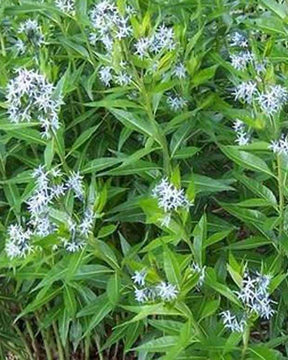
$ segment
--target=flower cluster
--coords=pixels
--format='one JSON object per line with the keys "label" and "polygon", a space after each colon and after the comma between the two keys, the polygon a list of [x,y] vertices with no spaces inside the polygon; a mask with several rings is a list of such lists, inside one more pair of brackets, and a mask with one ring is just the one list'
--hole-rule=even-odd
{"label": "flower cluster", "polygon": [[[36,20],[33,20],[29,19],[24,22],[20,24],[18,31],[19,34],[24,34],[27,40],[27,45],[30,44],[36,48],[41,47],[41,46],[44,42],[44,36],[41,30],[41,28]],[[18,47],[20,46],[21,52],[25,52],[26,48],[26,46],[22,41],[22,43],[21,47],[19,42]]]}
{"label": "flower cluster", "polygon": [[282,134],[282,135],[279,140],[273,140],[269,146],[269,150],[270,148],[274,153],[279,155],[282,154],[288,155],[288,139],[287,135]]}
{"label": "flower cluster", "polygon": [[75,0],[55,0],[55,4],[60,10],[66,14],[71,15],[75,15]]}
{"label": "flower cluster", "polygon": [[128,72],[126,68],[126,64],[122,64],[122,66],[121,70],[117,72],[110,66],[102,66],[99,71],[99,77],[102,83],[106,86],[110,86],[112,81],[116,84],[120,86],[125,86],[129,85],[132,81],[132,77]]}
{"label": "flower cluster", "polygon": [[113,49],[113,44],[116,39],[120,40],[130,36],[132,32],[132,28],[129,24],[130,16],[134,13],[133,9],[127,6],[125,9],[125,15],[121,15],[116,5],[111,1],[107,0],[103,0],[94,6],[90,13],[90,18],[91,24],[94,30],[90,35],[90,40],[91,44],[95,45],[98,41],[104,45],[106,51],[110,54]]}
{"label": "flower cluster", "polygon": [[269,85],[266,90],[267,91],[261,92],[258,88],[256,82],[252,81],[246,81],[248,82],[243,82],[236,87],[234,93],[236,100],[241,100],[245,103],[250,104],[254,101],[260,108],[264,112],[268,115],[273,115],[281,110],[288,99],[288,93],[287,89],[280,85]]}
{"label": "flower cluster", "polygon": [[29,254],[33,251],[33,247],[31,244],[30,240],[32,233],[33,232],[29,229],[25,230],[22,226],[17,224],[18,225],[10,225],[8,229],[8,238],[5,245],[5,250],[8,256],[8,257],[12,258],[19,257],[24,257]]}
{"label": "flower cluster", "polygon": [[[144,57],[149,57],[149,55],[153,55],[158,54],[164,51],[171,51],[175,49],[176,45],[175,36],[173,28],[169,28],[163,24],[157,28],[152,36],[138,39],[134,46],[135,48],[135,53],[140,59],[144,59]],[[184,71],[181,69],[181,73]]]}
{"label": "flower cluster", "polygon": [[249,136],[246,131],[245,126],[245,124],[240,120],[238,119],[234,122],[233,127],[233,128],[236,133],[236,138],[235,142],[239,145],[242,146],[248,144],[250,139]]}
{"label": "flower cluster", "polygon": [[228,310],[221,313],[223,323],[225,327],[233,332],[238,332],[243,333],[247,324],[247,322],[245,316],[240,319],[242,320],[238,320],[236,316],[232,314],[229,310]]}
{"label": "flower cluster", "polygon": [[23,68],[17,70],[17,76],[8,83],[6,96],[8,105],[8,112],[10,121],[14,123],[29,122],[35,119],[39,121],[43,131],[42,135],[48,139],[51,135],[51,131],[56,131],[59,127],[58,113],[63,99],[59,96],[54,96],[54,86],[46,80],[44,76],[35,71]]}
{"label": "flower cluster", "polygon": [[176,210],[179,208],[190,208],[191,204],[185,195],[183,189],[178,189],[173,185],[169,183],[167,178],[163,178],[159,184],[155,186],[152,192],[153,197],[157,198],[158,202],[158,206],[164,210],[164,212],[168,212]]}
{"label": "flower cluster", "polygon": [[159,300],[167,302],[174,301],[177,297],[178,291],[175,285],[168,283],[164,282],[164,281],[155,286],[146,286],[145,279],[147,274],[145,270],[140,271],[136,271],[132,277],[133,283],[141,287],[139,288],[135,287],[135,298],[138,302],[142,303],[150,301],[154,301]]}
{"label": "flower cluster", "polygon": [[263,275],[259,274],[255,277],[251,277],[247,272],[242,281],[242,287],[240,292],[237,292],[238,297],[247,308],[249,312],[254,312],[260,317],[265,319],[269,319],[274,314],[274,310],[272,309],[271,305],[273,301],[270,299],[268,289],[271,279],[271,275]]}
{"label": "flower cluster", "polygon": [[224,326],[234,332],[243,332],[250,314],[255,313],[260,317],[265,319],[269,319],[273,316],[274,312],[271,305],[273,302],[270,298],[268,290],[269,285],[271,280],[271,276],[267,275],[257,274],[257,276],[251,276],[247,272],[243,277],[241,290],[236,292],[239,299],[245,307],[245,312],[240,322],[235,315],[232,315],[230,311],[225,311],[221,313],[223,319]]}
{"label": "flower cluster", "polygon": [[169,95],[167,99],[167,103],[170,109],[175,112],[180,110],[184,108],[184,107],[187,103],[187,101],[185,99],[178,95]]}
{"label": "flower cluster", "polygon": [[193,262],[191,267],[193,272],[199,274],[199,278],[197,283],[197,287],[199,288],[204,284],[205,276],[206,266],[200,267],[197,263]]}
{"label": "flower cluster", "polygon": [[[29,219],[27,223],[28,230],[24,231],[20,225],[12,225],[8,235],[8,239],[6,243],[6,251],[9,257],[22,257],[30,253],[32,248],[30,244],[32,236],[44,237],[57,232],[58,228],[57,223],[51,220],[51,211],[56,205],[60,198],[70,191],[74,192],[75,197],[82,201],[84,200],[84,189],[81,175],[75,172],[71,172],[66,181],[62,181],[63,175],[61,171],[57,168],[53,168],[47,171],[43,166],[39,166],[32,175],[36,182],[36,186],[32,194],[27,201],[27,208],[29,212]],[[86,207],[84,213],[80,222],[74,221],[71,214],[67,214],[68,220],[68,229],[68,236],[61,237],[64,247],[67,251],[74,252],[83,247],[93,228],[95,215],[90,207]],[[19,234],[16,237],[15,233]]]}
{"label": "flower cluster", "polygon": [[268,84],[263,88],[263,79],[261,79],[261,74],[264,74],[266,70],[267,60],[257,61],[256,56],[248,50],[242,50],[248,47],[248,42],[244,36],[239,33],[235,33],[232,38],[231,45],[233,47],[241,48],[241,50],[235,53],[230,54],[231,64],[237,70],[241,71],[247,69],[248,65],[251,65],[250,75],[252,76],[252,80],[243,81],[238,85],[236,87],[234,92],[235,100],[240,100],[247,104],[257,105],[261,111],[270,116],[280,111],[288,99],[288,93],[287,89],[280,85]]}

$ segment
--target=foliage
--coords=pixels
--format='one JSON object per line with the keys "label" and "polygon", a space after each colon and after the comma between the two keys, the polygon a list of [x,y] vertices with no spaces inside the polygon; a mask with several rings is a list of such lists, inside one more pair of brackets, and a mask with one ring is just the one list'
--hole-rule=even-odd
{"label": "foliage", "polygon": [[284,359],[288,356],[287,311],[288,200],[287,183],[288,166],[287,103],[288,99],[287,34],[288,5],[284,2],[273,0],[196,0],[186,1],[164,0],[54,0],[34,1],[2,0],[0,4],[0,211],[0,359],[158,359],[269,360]]}

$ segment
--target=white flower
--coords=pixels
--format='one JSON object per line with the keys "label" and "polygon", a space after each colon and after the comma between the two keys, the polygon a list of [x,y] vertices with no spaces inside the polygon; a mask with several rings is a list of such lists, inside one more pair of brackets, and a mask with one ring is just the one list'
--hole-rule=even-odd
{"label": "white flower", "polygon": [[171,301],[177,298],[178,291],[175,285],[170,284],[165,282],[161,282],[156,288],[158,295],[163,301]]}
{"label": "white flower", "polygon": [[248,144],[250,140],[250,138],[247,133],[243,131],[244,132],[241,132],[237,133],[235,141],[239,146],[243,146]]}
{"label": "white flower", "polygon": [[6,95],[8,108],[8,113],[10,121],[14,123],[25,122],[29,122],[33,119],[38,120],[44,129],[44,133],[46,137],[50,137],[50,131],[56,131],[59,127],[58,113],[63,100],[60,96],[54,97],[54,87],[46,80],[44,76],[32,70],[20,69],[17,72],[17,76],[8,83]]}
{"label": "white flower", "polygon": [[185,64],[180,63],[176,65],[172,71],[172,75],[180,79],[182,79],[186,78],[186,69],[184,65]]}
{"label": "white flower", "polygon": [[115,77],[115,82],[121,86],[125,86],[131,83],[132,79],[132,76],[127,73],[123,71],[122,71],[117,75]]}
{"label": "white flower", "polygon": [[192,267],[193,272],[195,272],[199,274],[200,275],[197,283],[197,286],[200,287],[204,284],[205,276],[205,274],[206,266],[200,267],[197,263],[193,262]]}
{"label": "white flower", "polygon": [[105,0],[96,4],[92,9],[90,13],[90,18],[91,24],[94,29],[95,35],[90,35],[90,42],[92,41],[95,45],[97,41],[102,42],[108,52],[111,52],[113,45],[113,39],[122,39],[130,36],[132,32],[132,28],[129,24],[129,18],[132,14],[131,7],[125,7],[124,11],[127,15],[127,16],[120,14],[116,6],[110,1]]}
{"label": "white flower", "polygon": [[230,44],[231,46],[235,46],[244,48],[248,47],[248,42],[244,35],[240,34],[239,32],[235,32],[231,37],[231,41]]}
{"label": "white flower", "polygon": [[85,242],[83,241],[64,241],[64,247],[66,251],[73,253],[77,252],[83,248],[84,248],[85,244]]}
{"label": "white flower", "polygon": [[27,37],[28,41],[32,43],[34,46],[39,47],[44,43],[44,37],[42,33],[41,28],[38,24],[36,20],[33,20],[29,19],[24,22],[21,23],[18,30],[19,33],[24,33]]}
{"label": "white flower", "polygon": [[81,200],[83,200],[84,194],[84,189],[82,179],[84,178],[78,173],[80,172],[76,172],[72,171],[66,183],[67,188],[68,188],[72,189],[75,193],[76,197]]}
{"label": "white flower", "polygon": [[250,138],[245,130],[245,123],[238,119],[234,122],[233,127],[233,128],[236,133],[236,137],[235,141],[238,145],[242,146],[248,144],[250,140]]}
{"label": "white flower", "polygon": [[249,82],[244,82],[240,84],[236,87],[234,93],[235,97],[235,101],[239,99],[249,104],[251,104],[253,100],[258,94],[257,84],[256,83],[252,81],[247,81]]}
{"label": "white flower", "polygon": [[268,90],[264,93],[261,93],[258,97],[258,102],[263,111],[267,113],[269,115],[271,115],[281,110],[283,106],[287,101],[288,97],[288,93],[286,88],[285,88],[280,85],[271,85]]}
{"label": "white flower", "polygon": [[15,225],[10,225],[8,229],[8,239],[6,240],[5,249],[6,252],[8,257],[12,259],[14,258],[21,257],[25,257],[33,251],[33,247],[30,242],[32,242],[30,240],[32,235],[32,231],[30,229],[24,230],[24,229],[21,225],[17,224]]}
{"label": "white flower", "polygon": [[143,59],[143,58],[148,56],[149,52],[150,41],[149,38],[140,38],[136,43],[134,46],[135,48],[135,54],[141,58],[139,59]]}
{"label": "white flower", "polygon": [[92,233],[94,221],[95,219],[95,214],[92,209],[87,208],[85,212],[81,224],[80,222],[79,228],[80,234],[84,236],[84,237],[88,237],[90,233]]}
{"label": "white flower", "polygon": [[157,28],[154,34],[149,41],[150,44],[149,49],[152,52],[157,54],[164,50],[173,51],[176,47],[175,36],[173,28],[169,28],[163,24],[161,26]]}
{"label": "white flower", "polygon": [[135,292],[134,290],[135,295],[135,299],[139,302],[142,302],[140,303],[147,301],[148,299],[147,293],[147,289],[137,289],[135,286]]}
{"label": "white flower", "polygon": [[168,182],[168,180],[164,178],[157,186],[153,189],[152,194],[153,197],[157,198],[158,202],[158,206],[164,210],[165,212],[169,212],[175,210],[179,208],[189,208],[191,205],[184,193],[183,189],[179,190],[174,186]]}
{"label": "white flower", "polygon": [[269,319],[275,312],[270,305],[274,302],[269,297],[268,287],[270,283],[271,279],[271,275],[263,275],[259,274],[255,277],[251,277],[247,272],[242,281],[242,286],[240,291],[236,292],[239,298],[242,302],[250,311],[255,313],[262,318]]}
{"label": "white flower", "polygon": [[249,63],[249,62],[253,61],[254,57],[253,54],[247,51],[248,52],[242,52],[238,54],[234,54],[230,55],[232,65],[235,69],[240,71],[245,69]]}
{"label": "white flower", "polygon": [[141,270],[143,271],[135,271],[134,276],[133,274],[132,279],[134,283],[139,285],[141,286],[145,286],[145,279],[147,274],[145,270]]}
{"label": "white flower", "polygon": [[102,82],[106,85],[104,86],[110,86],[110,82],[111,82],[113,77],[111,72],[112,70],[113,69],[109,66],[102,66],[100,70],[99,71],[99,75],[101,82]]}
{"label": "white flower", "polygon": [[245,328],[247,325],[247,323],[244,317],[239,322],[234,314],[233,316],[229,310],[225,311],[223,311],[221,314],[223,323],[225,327],[233,332],[238,332],[243,333]]}
{"label": "white flower", "polygon": [[18,40],[14,43],[14,47],[18,53],[22,55],[23,54],[26,52],[26,46],[24,42],[20,39],[16,39]]}
{"label": "white flower", "polygon": [[167,103],[169,106],[171,110],[176,111],[181,110],[187,103],[187,101],[183,98],[177,95],[178,96],[174,96],[170,95],[167,99]]}
{"label": "white flower", "polygon": [[74,0],[55,0],[55,5],[63,12],[69,15],[75,15],[75,4]]}

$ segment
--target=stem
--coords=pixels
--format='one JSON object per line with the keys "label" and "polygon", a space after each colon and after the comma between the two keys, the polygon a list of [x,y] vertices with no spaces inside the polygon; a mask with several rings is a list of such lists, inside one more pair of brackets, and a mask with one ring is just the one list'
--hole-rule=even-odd
{"label": "stem", "polygon": [[250,334],[250,328],[251,327],[247,326],[243,335],[243,347],[241,355],[241,360],[244,360],[245,358],[248,347]]}
{"label": "stem", "polygon": [[53,358],[47,337],[45,330],[41,328],[41,321],[37,313],[36,315],[37,323],[39,324],[38,327],[39,328],[41,329],[40,331],[42,338],[46,354],[47,358],[47,360],[53,360]]}
{"label": "stem", "polygon": [[21,340],[23,343],[28,356],[29,356],[30,359],[33,359],[34,357],[28,344],[25,338],[25,337],[16,324],[15,326],[14,324],[14,327],[18,335],[21,339]]}
{"label": "stem", "polygon": [[30,324],[28,320],[26,320],[25,323],[27,330],[31,340],[31,344],[34,352],[35,354],[35,356],[38,360],[38,356],[39,352],[37,346],[32,329]]}
{"label": "stem", "polygon": [[89,360],[90,356],[90,338],[88,337],[86,337],[84,341],[85,355],[85,360]]}
{"label": "stem", "polygon": [[143,94],[145,98],[146,106],[146,108],[150,122],[154,129],[157,135],[161,141],[161,144],[163,152],[163,165],[165,174],[169,177],[170,171],[171,170],[170,165],[170,158],[167,141],[165,135],[161,133],[155,123],[155,118],[153,114],[149,97],[146,91],[147,90],[143,90]]}
{"label": "stem", "polygon": [[277,155],[277,163],[278,177],[278,181],[279,201],[279,213],[280,219],[279,232],[279,236],[281,236],[283,232],[284,226],[284,195],[283,188],[284,188],[282,172],[281,165],[282,167],[281,159],[281,155]]}
{"label": "stem", "polygon": [[56,340],[58,353],[58,359],[61,360],[65,360],[64,353],[63,351],[61,342],[57,327],[55,322],[52,323],[52,324]]}

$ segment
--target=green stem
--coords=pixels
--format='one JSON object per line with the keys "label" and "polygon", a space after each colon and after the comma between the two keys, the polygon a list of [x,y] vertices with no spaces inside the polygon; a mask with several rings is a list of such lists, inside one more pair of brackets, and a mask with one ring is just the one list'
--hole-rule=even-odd
{"label": "green stem", "polygon": [[37,314],[36,315],[37,322],[38,324],[38,328],[39,328],[42,330],[40,330],[44,346],[47,358],[47,360],[53,360],[53,358],[49,344],[47,337],[47,335],[44,329],[42,329],[41,328],[41,320]]}
{"label": "green stem", "polygon": [[163,165],[165,174],[169,177],[170,171],[171,171],[170,164],[170,158],[168,146],[167,141],[165,135],[160,132],[158,126],[156,125],[156,121],[152,110],[150,100],[148,95],[143,85],[143,94],[145,98],[146,106],[146,108],[149,120],[157,136],[161,142],[162,149],[163,153]]}
{"label": "green stem", "polygon": [[23,343],[28,356],[29,356],[29,359],[33,359],[34,357],[28,344],[25,337],[22,332],[18,327],[17,325],[14,325],[14,327],[16,331],[22,342]]}
{"label": "green stem", "polygon": [[243,335],[243,347],[241,355],[241,360],[244,360],[248,349],[250,333],[250,328],[251,327],[247,326]]}
{"label": "green stem", "polygon": [[61,360],[65,360],[64,354],[60,338],[58,331],[57,326],[55,322],[52,323],[52,324],[56,340],[57,347],[58,353],[58,359]]}
{"label": "green stem", "polygon": [[277,163],[278,177],[278,181],[279,201],[279,213],[280,219],[279,232],[279,236],[281,236],[283,232],[284,226],[284,191],[283,193],[284,187],[282,169],[281,155],[277,155]]}

